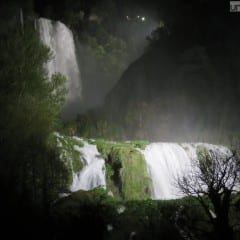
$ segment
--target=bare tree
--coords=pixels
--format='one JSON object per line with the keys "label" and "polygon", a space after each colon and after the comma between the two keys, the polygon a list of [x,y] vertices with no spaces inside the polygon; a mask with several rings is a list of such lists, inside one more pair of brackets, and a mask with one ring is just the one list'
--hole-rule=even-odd
{"label": "bare tree", "polygon": [[211,223],[214,231],[214,238],[218,240],[234,240],[233,227],[229,220],[229,213],[231,205],[233,199],[232,195],[235,191],[239,191],[240,181],[240,168],[239,159],[236,154],[228,152],[223,153],[205,149],[202,149],[202,151],[198,152],[198,159],[194,161],[191,172],[178,180],[178,185],[183,193],[189,196],[195,196],[203,208]]}

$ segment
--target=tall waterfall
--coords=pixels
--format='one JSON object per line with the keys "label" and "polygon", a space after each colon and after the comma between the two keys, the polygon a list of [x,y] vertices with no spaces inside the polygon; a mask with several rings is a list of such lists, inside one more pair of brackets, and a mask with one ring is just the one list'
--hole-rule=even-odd
{"label": "tall waterfall", "polygon": [[101,158],[99,153],[95,145],[90,144],[86,142],[84,142],[84,146],[82,148],[78,148],[79,151],[81,151],[85,166],[83,168],[79,173],[74,173],[73,176],[73,182],[70,188],[72,190],[70,191],[85,190],[90,190],[97,187],[101,187],[105,188],[106,187],[105,174],[105,163],[104,159]]}
{"label": "tall waterfall", "polygon": [[59,21],[55,22],[47,19],[40,18],[38,22],[40,35],[40,38],[44,44],[46,44],[51,50],[53,54],[53,57],[46,65],[48,72],[50,78],[53,73],[59,72],[64,75],[67,79],[66,87],[68,91],[67,100],[67,104],[74,103],[80,99],[81,95],[81,89],[80,72],[77,60],[76,53],[75,45],[73,37],[72,31]]}
{"label": "tall waterfall", "polygon": [[212,151],[216,154],[224,157],[232,155],[231,154],[230,150],[225,147],[210,144],[196,143],[189,144],[165,143],[151,143],[142,152],[145,157],[150,178],[151,178],[152,182],[152,199],[174,199],[179,198],[183,196],[179,190],[177,184],[177,179],[182,177],[190,172],[193,167],[193,162],[197,160],[197,147],[203,147],[209,151]]}

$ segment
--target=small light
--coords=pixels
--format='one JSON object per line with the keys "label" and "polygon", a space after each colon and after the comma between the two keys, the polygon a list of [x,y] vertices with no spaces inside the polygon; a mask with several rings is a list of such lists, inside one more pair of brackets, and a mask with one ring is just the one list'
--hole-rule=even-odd
{"label": "small light", "polygon": [[139,14],[137,17],[138,18],[140,18]]}
{"label": "small light", "polygon": [[144,17],[142,17],[141,20],[144,21],[147,19]]}

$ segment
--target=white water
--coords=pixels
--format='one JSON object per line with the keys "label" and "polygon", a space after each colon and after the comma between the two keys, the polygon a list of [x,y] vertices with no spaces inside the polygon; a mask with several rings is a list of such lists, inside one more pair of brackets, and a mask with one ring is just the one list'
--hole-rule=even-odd
{"label": "white water", "polygon": [[177,144],[171,143],[153,143],[148,145],[144,151],[142,151],[145,157],[150,178],[152,179],[152,199],[171,199],[176,198],[181,196],[178,190],[175,186],[177,177],[183,174],[188,171],[191,165],[191,160],[183,148]]}
{"label": "white water", "polygon": [[184,196],[179,190],[177,186],[177,179],[182,177],[190,172],[192,168],[192,163],[197,160],[197,147],[202,146],[209,150],[211,150],[218,154],[225,155],[230,155],[230,151],[225,147],[208,144],[194,143],[196,144],[188,144],[166,143],[152,143],[147,146],[145,150],[141,151],[144,155],[146,160],[149,175],[152,181],[152,199],[174,199],[179,198]]}
{"label": "white water", "polygon": [[64,75],[67,79],[66,87],[68,91],[67,100],[67,104],[72,102],[76,102],[81,96],[81,89],[80,72],[77,61],[75,45],[72,32],[68,27],[59,21],[55,22],[47,19],[41,18],[38,21],[40,36],[40,38],[44,44],[48,46],[51,50],[53,54],[53,58],[46,65],[47,70],[50,78],[54,73],[60,73]]}
{"label": "white water", "polygon": [[83,147],[78,147],[78,149],[82,154],[82,158],[86,164],[83,168],[79,173],[73,173],[73,182],[70,188],[72,192],[80,190],[90,190],[97,187],[101,187],[106,188],[105,171],[105,163],[104,159],[101,158],[96,146],[85,142]]}
{"label": "white water", "polygon": [[[174,143],[151,143],[144,150],[140,150],[143,154],[145,158],[149,175],[152,181],[152,199],[173,199],[180,198],[184,196],[179,190],[177,184],[177,179],[182,177],[190,172],[193,168],[193,163],[197,163],[197,151],[198,147],[203,147],[209,151],[213,151],[218,157],[222,157],[224,158],[231,155],[230,150],[225,147],[210,144],[196,143],[191,144],[187,143],[180,144]],[[90,190],[98,187],[102,187],[106,189],[106,179],[105,174],[106,170],[105,165],[105,161],[101,158],[96,146],[97,145],[90,144],[84,141],[84,147],[74,146],[74,150],[81,152],[85,165],[79,173],[73,173],[73,182],[70,188],[72,192],[79,190]]]}
{"label": "white water", "polygon": [[[145,158],[150,179],[152,180],[152,192],[151,199],[176,199],[184,196],[179,190],[177,182],[178,179],[193,172],[198,174],[199,170],[198,151],[206,149],[214,157],[219,160],[220,164],[216,165],[217,172],[222,172],[222,164],[228,157],[232,156],[232,152],[227,147],[203,143],[184,143],[180,144],[176,143],[151,143],[143,150],[137,149],[143,154]],[[69,189],[73,192],[80,190],[90,190],[99,187],[106,189],[106,171],[105,162],[98,151],[96,145],[90,144],[82,139],[81,138],[73,137],[77,145],[73,145],[73,150],[80,153],[80,160],[84,163],[84,167],[79,172],[75,173],[73,170],[73,160],[71,156],[69,157],[70,169],[72,170],[73,182]],[[67,144],[63,137],[57,133],[54,133],[58,140],[58,147],[62,148],[63,144]],[[224,180],[227,186],[231,186],[233,179],[226,176]],[[192,185],[199,185],[199,180],[194,180]],[[228,168],[234,167],[234,161],[229,163]],[[77,142],[83,143],[85,146],[80,147]],[[205,183],[200,184],[205,189]],[[67,151],[63,149],[63,155]],[[240,188],[238,185],[238,191]]]}

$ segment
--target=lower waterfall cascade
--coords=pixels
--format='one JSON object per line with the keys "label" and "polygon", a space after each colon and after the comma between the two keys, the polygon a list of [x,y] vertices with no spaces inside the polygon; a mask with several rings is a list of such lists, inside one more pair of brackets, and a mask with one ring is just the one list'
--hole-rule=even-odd
{"label": "lower waterfall cascade", "polygon": [[[223,146],[204,143],[170,143],[159,142],[147,144],[144,150],[142,149],[136,148],[144,156],[149,177],[151,181],[151,199],[161,199],[163,200],[180,198],[185,196],[179,191],[177,184],[177,179],[182,177],[190,172],[193,166],[192,163],[199,159],[197,152],[199,148],[203,148],[210,152],[211,151],[221,157],[226,157],[232,154],[228,148]],[[73,151],[80,152],[79,159],[83,165],[82,169],[77,172],[72,171],[72,182],[69,188],[72,193],[79,190],[91,190],[97,187],[101,187],[107,190],[105,160],[101,157],[101,153],[98,151],[95,140],[88,141],[76,137],[72,137],[76,142],[73,146]],[[57,140],[59,143],[59,140],[63,141],[64,137],[56,133]],[[81,142],[81,146],[77,146],[77,142]],[[73,160],[70,158],[71,166]],[[62,144],[57,144],[61,147],[62,147]]]}
{"label": "lower waterfall cascade", "polygon": [[192,169],[194,164],[198,158],[197,150],[199,146],[200,147],[204,148],[208,151],[212,151],[222,157],[230,156],[231,154],[230,150],[223,146],[214,145],[205,143],[184,143],[180,144],[176,143],[151,143],[142,151],[145,157],[147,164],[149,175],[152,181],[152,199],[174,199],[184,197],[184,196],[179,190],[177,184],[177,179],[181,178],[189,173]]}
{"label": "lower waterfall cascade", "polygon": [[73,173],[73,182],[70,188],[72,192],[79,190],[90,190],[97,187],[101,187],[106,188],[105,171],[105,163],[104,159],[102,159],[95,145],[90,144],[86,142],[84,142],[84,146],[82,148],[78,148],[79,152],[80,150],[82,154],[82,159],[84,159],[84,163],[85,165],[81,171],[77,173]]}

